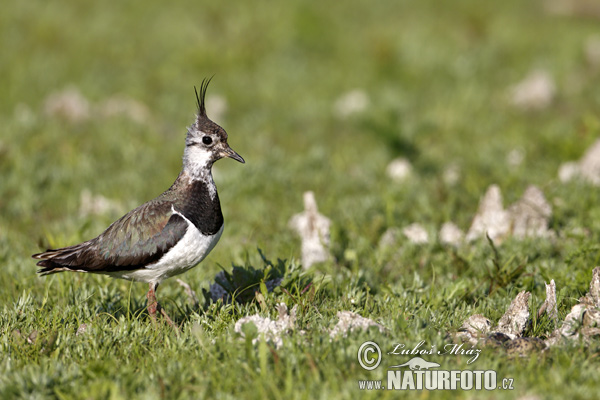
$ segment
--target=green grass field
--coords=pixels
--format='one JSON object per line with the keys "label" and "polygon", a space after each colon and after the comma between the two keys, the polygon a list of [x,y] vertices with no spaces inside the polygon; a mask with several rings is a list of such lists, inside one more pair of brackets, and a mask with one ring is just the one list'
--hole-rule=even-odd
{"label": "green grass field", "polygon": [[[385,356],[379,370],[365,371],[357,362],[360,344],[371,339],[389,351],[397,343],[443,346],[468,316],[479,312],[496,323],[519,291],[530,290],[532,318],[523,335],[545,339],[555,327],[550,318],[535,316],[545,297],[545,281],[556,280],[560,321],[588,290],[593,267],[600,265],[600,189],[580,181],[561,183],[556,175],[562,162],[577,160],[600,135],[600,62],[585,47],[600,38],[598,14],[551,13],[546,1],[465,1],[227,2],[54,2],[8,0],[0,14],[0,221],[0,398],[46,399],[349,398],[521,398],[598,398],[600,344],[597,337],[514,358],[502,349],[485,347],[475,364],[466,366],[466,355],[432,358],[446,369],[496,370],[499,378],[514,378],[514,391],[360,392],[357,381],[385,379],[385,367],[407,360]],[[229,133],[229,144],[247,160],[244,166],[227,159],[217,163],[214,173],[227,226],[218,246],[202,264],[181,276],[200,296],[221,269],[231,272],[233,266],[261,270],[271,262],[286,271],[285,285],[256,302],[231,305],[207,303],[195,308],[174,278],[161,285],[157,297],[180,326],[180,335],[164,324],[153,326],[145,309],[146,285],[83,274],[37,275],[32,254],[50,247],[70,245],[92,238],[122,214],[166,190],[180,171],[186,127],[193,122],[195,107],[193,87],[211,75],[208,115],[225,99],[227,109],[216,119]],[[455,249],[439,244],[434,234],[448,220],[467,231],[487,186],[498,183],[507,206],[518,199],[530,183],[539,186],[553,208],[550,226],[558,235],[553,239],[505,240],[496,250],[484,239]],[[313,190],[322,213],[331,219],[331,260],[299,274],[300,240],[288,226],[290,217],[303,209],[302,193]],[[275,319],[280,302],[298,306],[296,330],[283,338],[283,347],[234,333],[235,321],[255,313]],[[538,110],[522,110],[511,103],[511,88],[535,70],[545,70],[555,83],[556,93],[550,104]],[[385,332],[371,329],[331,341],[328,333],[342,310],[353,311],[385,326]],[[377,246],[385,231],[420,222],[434,239],[427,245],[414,245],[403,239],[389,249]],[[48,109],[51,95],[72,87],[87,100],[77,121]],[[336,106],[344,95],[357,89],[369,99],[363,110],[343,117]],[[407,158],[414,168],[410,178],[400,184],[387,177],[386,166],[397,157]],[[99,213],[81,212],[83,191],[110,199],[112,205]],[[111,113],[109,103],[116,98],[134,99],[139,117],[125,116],[123,102]],[[456,184],[449,184],[442,177],[451,165],[460,172]],[[515,151],[523,157],[521,163],[506,162]],[[494,262],[506,267],[497,272]]]}

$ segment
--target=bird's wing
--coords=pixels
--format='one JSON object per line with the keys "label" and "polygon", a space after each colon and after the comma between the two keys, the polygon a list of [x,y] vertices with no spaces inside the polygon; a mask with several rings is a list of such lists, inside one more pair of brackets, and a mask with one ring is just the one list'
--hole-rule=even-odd
{"label": "bird's wing", "polygon": [[44,274],[69,270],[73,270],[93,272],[104,272],[141,269],[146,265],[157,261],[184,236],[188,227],[188,223],[181,215],[174,213],[170,201],[147,203],[133,210],[112,224],[99,236],[89,241],[76,245],[33,255],[33,258],[40,259],[37,265],[43,268],[37,272]]}

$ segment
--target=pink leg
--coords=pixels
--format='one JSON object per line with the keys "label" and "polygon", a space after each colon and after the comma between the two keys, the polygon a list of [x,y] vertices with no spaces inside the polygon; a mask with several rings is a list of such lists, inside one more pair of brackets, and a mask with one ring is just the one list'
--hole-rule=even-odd
{"label": "pink leg", "polygon": [[147,308],[150,318],[154,321],[152,322],[156,322],[156,316],[157,310],[159,307],[158,303],[156,299],[155,291],[155,287],[154,284],[150,283],[149,286],[149,290],[147,294],[148,303],[147,304]]}
{"label": "pink leg", "polygon": [[169,326],[170,326],[178,330],[178,326],[174,323],[162,307],[159,306],[160,311],[162,315],[165,319]]}
{"label": "pink leg", "polygon": [[156,315],[158,310],[170,327],[174,327],[177,332],[179,327],[176,325],[157,301],[156,296],[156,291],[157,285],[150,283],[149,286],[149,290],[147,294],[148,303],[147,308],[150,317],[155,323],[157,320]]}

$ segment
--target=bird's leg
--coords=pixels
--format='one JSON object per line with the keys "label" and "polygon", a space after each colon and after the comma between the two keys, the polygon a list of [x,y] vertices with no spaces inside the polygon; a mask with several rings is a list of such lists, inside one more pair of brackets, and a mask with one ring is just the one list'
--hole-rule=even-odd
{"label": "bird's leg", "polygon": [[154,321],[152,322],[156,322],[156,317],[157,309],[159,308],[155,292],[156,288],[155,284],[151,283],[149,285],[149,290],[147,294],[148,303],[147,304],[147,308],[150,318]]}
{"label": "bird's leg", "polygon": [[159,308],[160,312],[165,319],[169,326],[170,326],[176,329],[177,331],[178,327],[171,319],[163,308],[159,306]]}
{"label": "bird's leg", "polygon": [[176,325],[157,301],[156,296],[156,290],[159,285],[151,283],[149,285],[149,290],[147,294],[148,303],[147,308],[150,317],[155,323],[157,320],[156,315],[158,310],[168,324],[168,325],[178,330],[178,326]]}

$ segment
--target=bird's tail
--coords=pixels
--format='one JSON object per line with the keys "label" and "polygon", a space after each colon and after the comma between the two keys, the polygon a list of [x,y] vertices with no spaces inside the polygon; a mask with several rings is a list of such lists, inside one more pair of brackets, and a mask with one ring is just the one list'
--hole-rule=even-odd
{"label": "bird's tail", "polygon": [[77,270],[78,268],[75,261],[76,261],[83,247],[83,243],[78,245],[56,249],[48,249],[44,252],[35,254],[32,255],[32,258],[40,260],[36,265],[41,267],[37,272],[42,276],[60,272]]}

